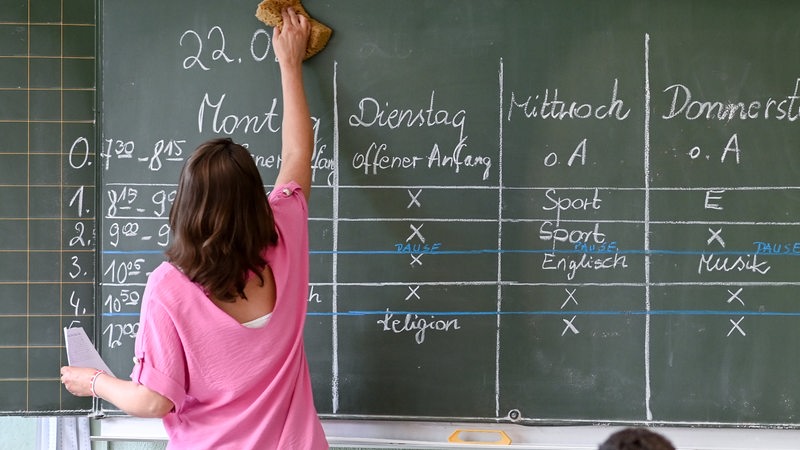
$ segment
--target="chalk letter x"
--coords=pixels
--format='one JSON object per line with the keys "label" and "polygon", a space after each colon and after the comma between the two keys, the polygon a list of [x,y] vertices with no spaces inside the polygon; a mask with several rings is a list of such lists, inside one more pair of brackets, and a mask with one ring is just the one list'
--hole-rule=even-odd
{"label": "chalk letter x", "polygon": [[426,240],[420,231],[424,224],[420,224],[417,228],[413,224],[409,224],[410,228],[411,228],[412,232],[405,241],[407,242],[411,241],[416,235],[423,244]]}
{"label": "chalk letter x", "polygon": [[711,237],[707,240],[707,245],[711,244],[712,241],[718,241],[721,246],[721,247],[725,248],[725,243],[723,239],[722,239],[720,235],[722,230],[721,228],[715,231],[708,227],[708,231],[711,233]]}
{"label": "chalk letter x", "polygon": [[728,289],[728,293],[731,294],[731,295],[727,301],[727,303],[732,303],[733,300],[736,300],[740,302],[742,306],[745,306],[744,302],[739,298],[739,294],[742,292],[743,288],[739,288],[735,293]]}
{"label": "chalk letter x", "polygon": [[570,301],[574,302],[577,307],[578,303],[575,298],[574,295],[576,289],[572,289],[570,292],[570,290],[565,288],[565,292],[567,292],[568,296],[568,297],[565,301],[561,306],[562,311],[569,301]]}
{"label": "chalk letter x", "polygon": [[579,332],[575,326],[574,327],[573,322],[577,316],[573,316],[570,320],[564,319],[561,320],[566,324],[566,326],[562,332],[561,336],[564,336],[567,331],[569,330],[573,332],[573,334],[579,334]]}
{"label": "chalk letter x", "polygon": [[729,320],[733,326],[730,330],[727,335],[729,337],[734,330],[737,330],[742,336],[746,336],[745,331],[744,333],[743,329],[738,325],[743,321],[744,317],[743,315],[738,321],[734,321],[733,319],[729,319]]}
{"label": "chalk letter x", "polygon": [[417,299],[421,299],[417,292],[420,286],[418,285],[414,287],[410,286],[407,286],[410,292],[408,296],[404,299],[407,301],[413,297]]}
{"label": "chalk letter x", "polygon": [[411,198],[411,202],[407,205],[407,209],[409,209],[413,206],[416,205],[416,206],[421,208],[421,204],[418,199],[423,189],[419,189],[416,194],[412,194],[411,190],[407,190],[408,193]]}

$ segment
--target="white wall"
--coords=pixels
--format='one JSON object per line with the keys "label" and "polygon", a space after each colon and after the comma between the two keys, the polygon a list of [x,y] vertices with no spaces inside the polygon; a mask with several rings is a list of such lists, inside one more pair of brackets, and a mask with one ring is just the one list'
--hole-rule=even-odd
{"label": "white wall", "polygon": [[36,442],[37,418],[0,416],[0,450],[22,450],[33,449]]}

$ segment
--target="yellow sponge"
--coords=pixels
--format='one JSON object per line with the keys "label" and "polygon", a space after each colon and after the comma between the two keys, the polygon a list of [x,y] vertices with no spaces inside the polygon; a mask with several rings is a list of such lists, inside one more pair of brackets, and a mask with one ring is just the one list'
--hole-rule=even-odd
{"label": "yellow sponge", "polygon": [[307,59],[321,51],[326,45],[332,33],[332,29],[311,17],[305,10],[302,5],[300,0],[263,0],[258,6],[256,13],[256,17],[267,25],[273,27],[282,25],[282,10],[288,7],[292,8],[298,13],[306,17],[311,22],[311,30],[304,60]]}

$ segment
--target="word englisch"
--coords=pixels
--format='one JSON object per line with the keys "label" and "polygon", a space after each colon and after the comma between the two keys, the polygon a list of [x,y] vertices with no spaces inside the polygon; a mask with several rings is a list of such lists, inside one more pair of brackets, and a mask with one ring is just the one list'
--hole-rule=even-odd
{"label": "word englisch", "polygon": [[[602,252],[594,252],[605,254],[602,258],[586,252],[580,254],[580,257],[576,259],[574,255],[569,255],[557,257],[555,253],[544,253],[541,266],[542,270],[557,270],[565,272],[567,280],[573,280],[576,274],[579,269],[594,270],[604,270],[622,268],[628,268],[627,257],[618,253],[615,246],[615,250],[607,249]],[[576,244],[576,248],[581,248],[580,244]],[[604,256],[612,252],[611,256]]]}

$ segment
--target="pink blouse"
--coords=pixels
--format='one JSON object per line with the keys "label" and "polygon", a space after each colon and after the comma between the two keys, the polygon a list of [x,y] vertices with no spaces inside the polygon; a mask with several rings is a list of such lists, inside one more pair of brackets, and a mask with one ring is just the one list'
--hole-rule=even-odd
{"label": "pink blouse", "polygon": [[169,438],[169,449],[327,449],[328,445],[313,402],[309,372],[303,342],[303,331],[307,308],[309,272],[308,221],[307,203],[299,185],[292,183],[274,188],[269,197],[278,233],[278,245],[267,248],[266,259],[272,270],[278,295],[269,323],[261,328],[247,328],[214,305],[199,286],[189,280],[179,269],[166,261],[150,274],[144,293],[139,330],[135,346],[136,363],[130,378],[169,398],[176,408],[163,419]]}

